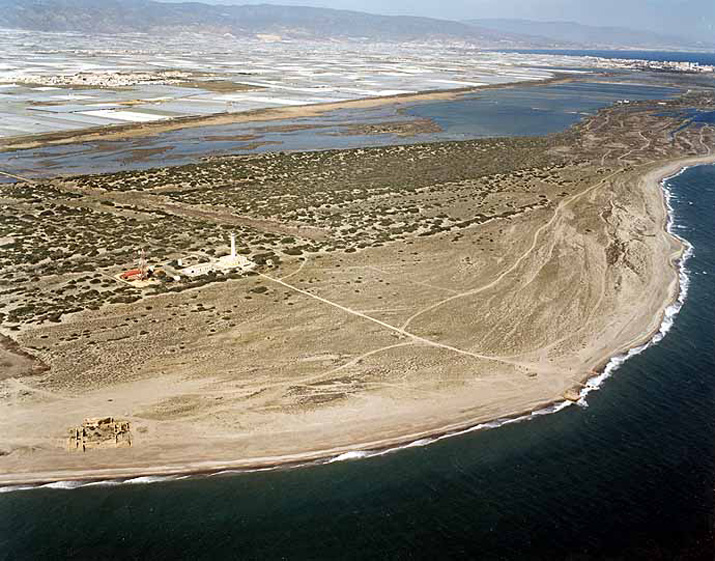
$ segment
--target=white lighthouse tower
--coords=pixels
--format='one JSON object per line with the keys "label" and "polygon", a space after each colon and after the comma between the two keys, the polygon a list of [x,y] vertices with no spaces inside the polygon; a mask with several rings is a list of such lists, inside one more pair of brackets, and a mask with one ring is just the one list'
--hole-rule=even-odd
{"label": "white lighthouse tower", "polygon": [[182,273],[189,277],[201,276],[213,271],[221,271],[225,272],[238,269],[245,271],[249,271],[256,268],[256,264],[243,255],[238,255],[236,240],[236,235],[232,232],[230,235],[230,243],[231,247],[230,254],[220,257],[214,261],[207,263],[203,263],[182,269]]}
{"label": "white lighthouse tower", "polygon": [[231,249],[230,254],[219,258],[216,262],[216,267],[219,269],[232,269],[239,268],[245,270],[251,270],[255,265],[242,255],[239,255],[237,251],[236,237],[235,233],[230,233],[230,239]]}

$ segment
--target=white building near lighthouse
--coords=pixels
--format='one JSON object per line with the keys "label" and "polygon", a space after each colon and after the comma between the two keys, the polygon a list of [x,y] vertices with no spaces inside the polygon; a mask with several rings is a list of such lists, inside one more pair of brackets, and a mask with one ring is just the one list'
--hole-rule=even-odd
{"label": "white building near lighthouse", "polygon": [[256,264],[245,257],[237,253],[236,244],[236,237],[234,233],[230,234],[231,251],[229,255],[221,257],[216,260],[206,263],[201,263],[181,269],[182,274],[190,278],[201,276],[213,272],[231,272],[236,270],[245,271],[255,270]]}

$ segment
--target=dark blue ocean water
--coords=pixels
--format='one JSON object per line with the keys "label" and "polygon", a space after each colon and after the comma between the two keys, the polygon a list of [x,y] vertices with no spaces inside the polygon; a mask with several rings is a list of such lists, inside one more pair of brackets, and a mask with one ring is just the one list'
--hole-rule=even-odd
{"label": "dark blue ocean water", "polygon": [[664,340],[626,362],[599,391],[588,396],[588,408],[574,407],[532,421],[459,436],[420,448],[411,448],[383,456],[285,471],[67,490],[37,489],[0,494],[0,559],[519,559],[617,559],[630,560],[713,559],[713,527],[715,516],[715,166],[694,168],[671,181],[678,233],[693,242],[694,254],[687,264],[691,281],[687,300]]}
{"label": "dark blue ocean water", "polygon": [[624,50],[570,50],[566,49],[558,50],[528,49],[523,50],[517,49],[507,51],[528,54],[550,54],[572,56],[589,56],[613,59],[616,58],[661,61],[688,62],[698,63],[702,65],[715,65],[715,53],[711,52],[696,52],[662,51]]}

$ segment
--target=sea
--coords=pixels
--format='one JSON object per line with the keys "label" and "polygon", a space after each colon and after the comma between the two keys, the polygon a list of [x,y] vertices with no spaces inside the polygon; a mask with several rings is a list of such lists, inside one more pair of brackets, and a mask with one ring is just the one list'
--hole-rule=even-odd
{"label": "sea", "polygon": [[586,56],[613,59],[626,59],[698,63],[702,65],[715,65],[715,53],[711,52],[664,51],[636,50],[584,50],[562,49],[510,49],[502,52],[513,52],[527,54],[548,54],[568,56]]}
{"label": "sea", "polygon": [[282,470],[168,478],[140,478],[92,483],[60,483],[30,488],[0,488],[0,560],[78,559],[99,560],[329,559],[630,560],[713,560],[715,545],[715,166],[698,166],[665,181],[672,218],[671,230],[688,242],[689,250],[681,269],[682,293],[653,342],[613,361],[580,403],[527,414],[518,422],[495,422],[438,441],[421,441],[397,450],[340,456],[327,463]]}

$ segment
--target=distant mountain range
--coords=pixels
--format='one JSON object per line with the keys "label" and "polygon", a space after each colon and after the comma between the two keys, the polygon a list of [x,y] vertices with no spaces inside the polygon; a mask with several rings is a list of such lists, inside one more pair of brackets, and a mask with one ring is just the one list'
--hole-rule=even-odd
{"label": "distant mountain range", "polygon": [[59,32],[106,33],[174,33],[183,31],[228,34],[240,37],[272,36],[289,40],[301,39],[342,41],[357,40],[388,42],[440,42],[450,44],[467,44],[482,48],[567,48],[590,47],[683,48],[698,46],[681,39],[661,36],[651,33],[612,28],[596,28],[567,23],[539,23],[516,20],[477,20],[462,22],[408,16],[384,16],[351,11],[291,6],[263,5],[213,5],[197,3],[164,3],[151,0],[0,0],[0,28],[7,28]]}
{"label": "distant mountain range", "polygon": [[157,32],[189,31],[232,34],[236,36],[275,35],[288,39],[362,39],[376,41],[431,41],[468,42],[484,46],[519,45],[529,42],[521,38],[513,37],[508,33],[483,30],[476,26],[458,22],[415,17],[382,16],[348,11],[305,7],[264,5],[226,6],[195,3],[163,3],[150,0],[0,0],[0,27],[46,31],[65,31],[95,33]]}

